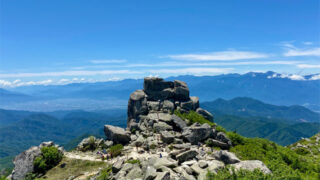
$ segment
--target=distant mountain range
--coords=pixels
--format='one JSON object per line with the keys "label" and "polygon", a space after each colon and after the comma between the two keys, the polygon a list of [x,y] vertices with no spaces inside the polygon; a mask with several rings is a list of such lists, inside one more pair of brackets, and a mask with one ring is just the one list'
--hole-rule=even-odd
{"label": "distant mountain range", "polygon": [[239,97],[230,100],[218,99],[214,101],[210,102],[201,103],[201,106],[211,112],[215,117],[215,122],[224,127],[230,131],[235,131],[243,136],[252,137],[260,137],[268,139],[282,145],[287,145],[295,142],[304,137],[309,137],[319,132],[320,132],[320,114],[312,111],[302,106],[278,106],[267,104],[251,98]]}
{"label": "distant mountain range", "polygon": [[[75,146],[82,139],[90,134],[98,136],[103,135],[103,125],[108,124],[124,127],[126,127],[126,109],[117,109],[94,111],[91,112],[80,110],[47,112],[43,113],[37,112],[6,110],[0,108],[0,170],[2,162],[7,162],[10,157],[33,145],[36,145],[43,141],[52,140],[59,144],[63,145],[69,149]],[[301,106],[278,106],[267,104],[251,98],[240,97],[229,100],[220,99],[210,102],[201,103],[201,107],[205,108],[214,114],[214,121],[228,130],[235,131],[242,135],[249,137],[263,137],[282,145],[287,145],[295,142],[302,137],[309,137],[320,132],[319,114]]]}
{"label": "distant mountain range", "polygon": [[320,122],[320,114],[312,111],[302,106],[297,105],[289,106],[278,106],[265,103],[251,98],[243,97],[240,97],[229,100],[225,100],[220,98],[214,101],[210,102],[206,102],[201,104],[204,108],[210,110],[214,114],[225,114],[237,116],[252,117],[266,117],[269,121],[273,120],[278,121],[277,120],[286,120],[289,122]]}
{"label": "distant mountain range", "polygon": [[[270,104],[291,106],[292,105],[301,105],[315,111],[320,111],[320,80],[310,80],[314,75],[303,76],[303,80],[295,80],[291,77],[278,74],[274,72],[258,73],[251,72],[246,74],[231,74],[212,76],[186,76],[170,77],[166,80],[171,80],[178,79],[187,82],[190,89],[191,95],[198,96],[201,102],[212,101],[218,98],[229,99],[237,97],[250,97]],[[18,87],[4,90],[0,90],[0,108],[35,111],[73,110],[78,109],[91,110],[106,109],[121,108],[125,109],[127,105],[127,100],[131,92],[137,89],[142,89],[143,80],[125,79],[127,80],[91,83],[80,83],[64,85],[38,86],[30,86]]]}

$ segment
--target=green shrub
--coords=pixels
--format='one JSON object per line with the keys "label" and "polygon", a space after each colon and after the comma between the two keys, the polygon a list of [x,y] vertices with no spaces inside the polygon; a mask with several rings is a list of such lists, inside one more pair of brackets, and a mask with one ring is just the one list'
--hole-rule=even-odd
{"label": "green shrub", "polygon": [[94,151],[97,147],[96,146],[96,142],[95,144],[96,138],[94,136],[90,136],[89,139],[89,140],[88,144],[84,147],[82,151],[85,151],[83,152],[88,151],[91,150],[89,151]]}
{"label": "green shrub", "polygon": [[215,128],[217,132],[222,132],[227,133],[226,129],[221,126],[217,125],[216,126]]}
{"label": "green shrub", "polygon": [[4,176],[0,176],[0,180],[6,180],[6,177]]}
{"label": "green shrub", "polygon": [[261,170],[256,169],[253,171],[244,170],[242,169],[238,171],[235,171],[233,168],[227,167],[219,171],[218,172],[217,174],[209,172],[207,174],[207,180],[227,180],[231,179],[235,180],[239,179],[240,180],[262,180],[273,179],[272,176],[273,175],[267,175],[260,171]]}
{"label": "green shrub", "polygon": [[119,144],[115,145],[109,148],[109,153],[114,157],[119,156],[121,153],[123,149],[123,145]]}
{"label": "green shrub", "polygon": [[155,144],[151,144],[150,147],[150,149],[156,149],[157,147],[157,145]]}
{"label": "green shrub", "polygon": [[107,180],[108,179],[110,174],[112,171],[112,166],[110,166],[100,171],[100,174],[97,178],[97,180]]}
{"label": "green shrub", "polygon": [[130,160],[127,160],[126,163],[135,164],[140,164],[141,163],[140,160],[134,159]]}
{"label": "green shrub", "polygon": [[189,113],[181,113],[180,111],[176,110],[174,112],[175,116],[176,115],[182,119],[185,120],[187,120],[185,119],[189,120],[189,124],[187,125],[190,125],[194,123],[198,123],[202,124],[206,123],[210,125],[211,126],[215,126],[215,123],[212,122],[206,119],[202,116],[194,111],[190,111]]}
{"label": "green shrub", "polygon": [[246,138],[242,137],[243,139],[239,141],[240,138],[231,134],[232,138],[236,137],[236,142],[240,142],[235,146],[230,149],[230,151],[235,153],[241,160],[260,160],[265,163],[268,168],[272,171],[274,176],[278,178],[289,179],[315,179],[319,178],[320,166],[319,159],[302,156],[298,154],[292,150],[288,148],[277,145],[275,143],[265,139],[257,138]]}
{"label": "green shrub", "polygon": [[238,134],[234,132],[227,132],[227,135],[231,141],[234,146],[237,145],[241,145],[245,143],[245,138]]}
{"label": "green shrub", "polygon": [[302,147],[298,147],[300,148],[296,148],[294,151],[298,154],[302,155],[306,155],[310,153],[310,151]]}
{"label": "green shrub", "polygon": [[33,173],[29,173],[25,176],[24,180],[34,180],[35,179],[37,175]]}
{"label": "green shrub", "polygon": [[174,148],[172,145],[169,145],[168,147],[171,152]]}
{"label": "green shrub", "polygon": [[58,149],[58,148],[51,146],[53,147],[45,147],[41,148],[41,156],[37,157],[34,162],[34,169],[35,173],[43,173],[49,169],[50,169],[55,166],[62,160],[63,156],[63,155]]}

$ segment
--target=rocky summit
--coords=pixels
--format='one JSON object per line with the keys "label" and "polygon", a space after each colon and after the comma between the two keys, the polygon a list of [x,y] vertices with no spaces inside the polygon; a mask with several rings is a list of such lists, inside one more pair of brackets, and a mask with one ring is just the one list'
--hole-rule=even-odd
{"label": "rocky summit", "polygon": [[[155,180],[198,180],[206,179],[208,172],[216,173],[228,165],[232,167],[237,171],[241,169],[252,171],[259,168],[263,173],[268,174],[272,173],[265,165],[264,163],[258,160],[251,160],[241,161],[234,153],[227,151],[232,145],[231,141],[224,132],[220,132],[214,123],[213,115],[204,109],[200,108],[198,97],[190,97],[189,89],[186,83],[178,80],[172,81],[166,81],[160,78],[152,77],[144,78],[144,90],[137,90],[131,94],[128,102],[127,121],[127,128],[125,129],[109,125],[104,125],[104,130],[107,140],[90,137],[83,140],[73,152],[64,152],[64,157],[97,161],[103,161],[111,166],[107,173],[107,179],[111,179],[124,180],[128,179]],[[28,150],[17,156],[15,163],[16,167],[12,175],[12,179],[22,179],[25,174],[33,171],[32,163],[34,159],[40,153],[39,146]],[[83,179],[96,179],[107,172],[102,170],[98,170],[89,176],[84,176]],[[102,159],[93,159],[93,155],[101,153],[94,150],[107,148],[106,157],[102,154]],[[78,177],[72,176],[67,179],[81,179],[82,176]],[[93,152],[92,158],[88,154],[82,155],[88,151]],[[184,118],[188,115],[193,118]]]}
{"label": "rocky summit", "polygon": [[[123,129],[116,127],[106,125],[104,129],[108,141],[124,144],[124,148],[127,152],[127,156],[122,156],[113,164],[114,168],[109,179],[142,179],[146,180],[153,179],[161,180],[170,179],[206,179],[206,175],[208,171],[215,173],[227,165],[233,166],[235,170],[246,169],[252,171],[257,168],[267,174],[272,172],[259,160],[240,161],[233,153],[227,151],[232,145],[230,139],[222,132],[217,131],[213,122],[213,115],[199,106],[199,97],[190,97],[189,89],[186,83],[181,81],[176,80],[172,82],[155,77],[149,77],[144,79],[144,90],[137,90],[131,94],[128,103],[127,129]],[[208,123],[191,122],[178,116],[176,112],[181,114],[196,113],[204,118]],[[129,159],[137,160],[139,163],[133,165],[125,162]],[[224,150],[213,150],[208,144],[222,149]]]}

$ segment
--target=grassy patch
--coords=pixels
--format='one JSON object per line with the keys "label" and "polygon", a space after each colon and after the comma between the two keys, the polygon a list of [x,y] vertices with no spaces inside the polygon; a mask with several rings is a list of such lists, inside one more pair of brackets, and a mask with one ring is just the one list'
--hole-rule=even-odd
{"label": "grassy patch", "polygon": [[118,145],[115,145],[109,148],[108,152],[109,150],[109,153],[113,156],[111,157],[115,157],[121,155],[121,153],[123,149],[123,145],[120,144],[116,144]]}
{"label": "grassy patch", "polygon": [[51,146],[53,147],[45,147],[41,148],[41,156],[37,157],[34,162],[34,165],[35,173],[43,173],[49,169],[50,169],[55,166],[62,160],[63,156],[63,154],[59,151],[57,147]]}
{"label": "grassy patch", "polygon": [[[99,162],[83,160],[75,159],[64,158],[57,166],[48,171],[47,172],[45,176],[47,177],[45,178],[39,178],[42,179],[51,180],[66,179],[70,177],[70,176],[74,176],[76,177],[81,175],[85,173],[86,172],[95,171],[99,168],[108,168],[109,166],[107,163],[103,162]],[[59,167],[63,164],[66,164],[64,168]]]}
{"label": "grassy patch", "polygon": [[239,135],[236,135],[229,132],[228,135],[235,145],[235,146],[230,149],[230,151],[235,153],[240,159],[245,160],[260,160],[265,163],[268,168],[273,172],[273,176],[279,178],[290,179],[294,178],[301,179],[315,179],[319,178],[320,166],[320,162],[319,158],[310,158],[310,157],[297,154],[296,152],[290,149],[276,144],[268,140],[259,138],[246,138]]}
{"label": "grassy patch", "polygon": [[134,160],[127,160],[126,163],[135,164],[140,164],[141,163],[140,160],[132,159]]}
{"label": "grassy patch", "polygon": [[100,171],[100,173],[98,177],[97,176],[97,180],[107,180],[108,179],[110,174],[112,171],[112,166],[108,166],[108,167]]}
{"label": "grassy patch", "polygon": [[194,123],[198,123],[202,124],[206,123],[210,125],[211,126],[215,126],[215,123],[212,122],[206,119],[202,116],[194,111],[190,111],[189,113],[181,113],[180,111],[176,110],[175,110],[174,114],[178,116],[179,117],[184,120],[188,120],[188,125],[190,125]]}
{"label": "grassy patch", "polygon": [[235,170],[229,167],[227,167],[219,171],[218,172],[217,174],[208,172],[207,176],[207,180],[230,180],[228,179],[237,180],[262,180],[273,179],[272,176],[273,175],[267,175],[257,169],[253,171],[244,170],[234,171]]}

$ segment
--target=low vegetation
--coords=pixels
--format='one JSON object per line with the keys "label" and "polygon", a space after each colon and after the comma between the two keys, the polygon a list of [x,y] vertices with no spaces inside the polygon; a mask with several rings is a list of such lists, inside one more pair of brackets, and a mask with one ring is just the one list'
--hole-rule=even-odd
{"label": "low vegetation", "polygon": [[41,156],[37,157],[34,162],[34,170],[36,174],[38,174],[43,173],[57,165],[62,159],[63,158],[63,154],[55,147],[51,146],[53,147],[45,147],[41,148],[41,152],[42,152]]}
{"label": "low vegetation", "polygon": [[[234,153],[242,160],[260,160],[265,163],[268,168],[273,172],[272,176],[274,177],[286,179],[316,179],[320,178],[320,158],[311,158],[307,156],[298,154],[294,151],[286,147],[280,146],[268,140],[259,138],[246,138],[239,135],[233,132],[228,132],[227,134],[232,141],[234,146],[229,150]],[[255,172],[252,174],[248,174],[248,177],[255,176],[259,175],[261,173]],[[222,171],[220,175],[223,176],[230,171]],[[261,175],[259,178],[265,179],[266,177]],[[243,173],[237,173],[240,175]]]}
{"label": "low vegetation", "polygon": [[98,180],[107,180],[108,179],[110,174],[112,171],[112,166],[108,166],[108,167],[102,170],[101,169],[99,176],[95,179]]}
{"label": "low vegetation", "polygon": [[272,179],[272,175],[265,174],[259,170],[257,169],[253,171],[246,170],[242,170],[236,171],[230,167],[227,167],[219,171],[218,172],[217,174],[209,172],[208,172],[207,176],[207,180],[238,180],[236,179],[243,180],[263,180]]}
{"label": "low vegetation", "polygon": [[174,112],[175,116],[176,115],[182,119],[184,120],[188,120],[188,125],[190,125],[194,123],[198,123],[202,124],[206,123],[210,125],[211,126],[215,126],[215,123],[212,122],[206,119],[205,118],[194,111],[190,111],[189,113],[181,113],[180,111],[176,110]]}
{"label": "low vegetation", "polygon": [[[86,172],[93,172],[98,170],[99,168],[106,169],[110,167],[106,162],[98,161],[91,161],[76,159],[63,158],[61,162],[55,167],[46,172],[45,178],[39,178],[39,180],[45,180],[43,179],[50,180],[67,179],[72,176],[77,177],[84,174]],[[62,166],[65,165],[64,167]]]}
{"label": "low vegetation", "polygon": [[135,164],[140,164],[141,163],[140,160],[134,159],[130,160],[127,160],[126,163]]}
{"label": "low vegetation", "polygon": [[115,157],[121,155],[121,153],[123,149],[123,145],[119,144],[115,145],[109,148],[108,152],[110,153],[112,157]]}

